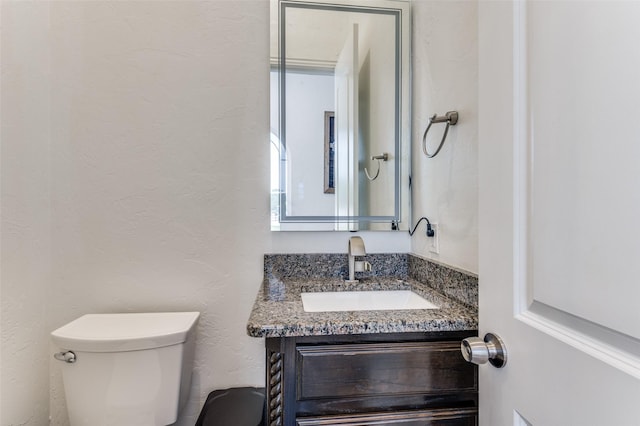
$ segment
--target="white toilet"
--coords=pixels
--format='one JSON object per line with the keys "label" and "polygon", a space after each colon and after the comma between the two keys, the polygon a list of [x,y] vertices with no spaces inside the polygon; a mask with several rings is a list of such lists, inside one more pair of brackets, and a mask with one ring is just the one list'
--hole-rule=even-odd
{"label": "white toilet", "polygon": [[56,359],[63,361],[62,372],[68,413],[71,426],[166,426],[175,422],[187,399],[190,388],[195,346],[195,327],[199,318],[200,312],[173,312],[169,313],[93,314],[85,315],[52,332],[52,340],[62,350],[54,355]]}

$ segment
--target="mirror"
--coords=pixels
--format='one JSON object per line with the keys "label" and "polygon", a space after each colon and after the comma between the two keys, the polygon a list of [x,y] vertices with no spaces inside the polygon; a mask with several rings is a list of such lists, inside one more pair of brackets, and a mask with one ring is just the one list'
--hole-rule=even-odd
{"label": "mirror", "polygon": [[322,1],[273,0],[271,14],[271,174],[272,230],[409,230],[410,160],[409,73],[409,2],[400,0],[354,0]]}

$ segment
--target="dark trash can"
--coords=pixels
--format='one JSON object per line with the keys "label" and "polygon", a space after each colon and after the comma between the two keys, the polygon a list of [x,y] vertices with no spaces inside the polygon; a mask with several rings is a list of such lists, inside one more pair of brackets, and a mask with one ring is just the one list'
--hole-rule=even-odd
{"label": "dark trash can", "polygon": [[244,387],[240,388],[235,388],[216,390],[209,394],[196,423],[195,426],[264,426],[265,400],[265,395],[264,388]]}

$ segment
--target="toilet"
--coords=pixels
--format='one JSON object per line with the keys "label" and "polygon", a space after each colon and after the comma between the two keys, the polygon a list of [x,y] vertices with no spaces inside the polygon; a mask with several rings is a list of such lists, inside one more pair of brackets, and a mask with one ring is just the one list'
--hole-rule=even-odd
{"label": "toilet", "polygon": [[174,423],[186,402],[190,388],[195,346],[195,329],[200,312],[169,312],[156,313],[87,314],[67,324],[51,333],[52,342],[61,350],[53,356],[61,361],[62,373],[68,414],[71,426],[166,426]]}

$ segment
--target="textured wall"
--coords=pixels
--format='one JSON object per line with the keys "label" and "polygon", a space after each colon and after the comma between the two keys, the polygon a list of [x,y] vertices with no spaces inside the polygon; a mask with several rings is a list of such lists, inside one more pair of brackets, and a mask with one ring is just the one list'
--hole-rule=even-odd
{"label": "textured wall", "polygon": [[[263,341],[246,336],[245,327],[262,275],[262,259],[269,237],[268,146],[268,38],[255,35],[268,33],[268,3],[264,1],[160,2],[52,2],[51,7],[51,51],[52,85],[51,120],[53,195],[53,294],[50,322],[53,329],[87,312],[115,312],[193,310],[202,312],[197,341],[196,360],[190,403],[177,425],[193,425],[206,394],[213,389],[237,385],[260,385],[263,380]],[[54,425],[67,424],[58,365],[52,362],[51,409]]]}
{"label": "textured wall", "polygon": [[[425,215],[433,222],[437,222],[440,229],[439,236],[440,254],[434,254],[428,251],[429,240],[425,236],[423,223],[412,239],[412,252],[474,273],[478,272],[478,239],[477,150],[478,112],[477,87],[478,69],[477,36],[477,1],[436,1],[414,0],[413,5],[413,181],[413,221]],[[428,118],[435,113],[442,115],[449,110],[457,110],[460,115],[459,123],[450,129],[448,137],[442,150],[435,158],[429,159],[424,156],[421,146],[423,133],[428,123]],[[445,125],[440,124],[432,126],[429,133],[428,144],[430,152],[434,151],[440,141]]]}
{"label": "textured wall", "polygon": [[0,425],[46,425],[48,421],[48,380],[49,354],[47,317],[50,276],[50,254],[49,121],[48,99],[49,95],[47,33],[49,8],[47,4],[36,5],[32,2],[1,2],[1,59],[2,67],[1,108],[2,112],[1,141],[1,208],[0,241],[1,247],[0,282],[1,320]]}

